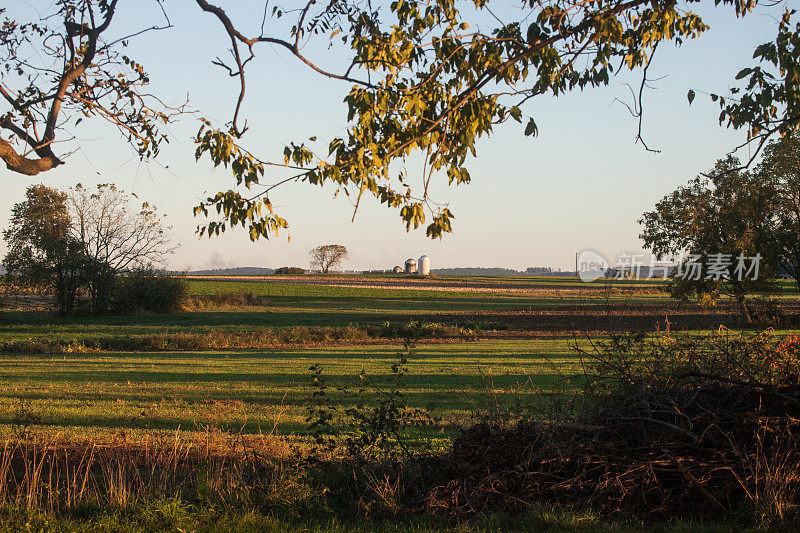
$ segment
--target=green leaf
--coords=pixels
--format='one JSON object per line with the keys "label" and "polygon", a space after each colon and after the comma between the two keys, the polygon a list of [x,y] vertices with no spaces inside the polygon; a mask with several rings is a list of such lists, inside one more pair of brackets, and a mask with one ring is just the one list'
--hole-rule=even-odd
{"label": "green leaf", "polygon": [[535,122],[533,118],[531,118],[526,126],[524,134],[527,136],[537,136],[538,134],[538,127]]}
{"label": "green leaf", "polygon": [[542,32],[538,24],[534,22],[534,23],[530,24],[527,31],[527,43],[531,44],[535,43],[539,38]]}

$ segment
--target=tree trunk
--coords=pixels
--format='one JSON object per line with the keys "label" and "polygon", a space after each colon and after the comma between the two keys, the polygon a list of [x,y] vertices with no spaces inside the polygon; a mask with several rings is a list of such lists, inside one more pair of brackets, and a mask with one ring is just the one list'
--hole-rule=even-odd
{"label": "tree trunk", "polygon": [[744,323],[749,325],[753,323],[752,319],[746,299],[744,295],[737,295],[736,300],[741,314],[741,318]]}

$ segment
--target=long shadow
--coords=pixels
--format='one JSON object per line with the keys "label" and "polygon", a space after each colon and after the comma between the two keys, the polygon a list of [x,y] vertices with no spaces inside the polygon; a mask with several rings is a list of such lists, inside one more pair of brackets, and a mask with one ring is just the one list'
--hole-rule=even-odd
{"label": "long shadow", "polygon": [[242,310],[226,310],[200,311],[163,315],[126,317],[116,316],[92,317],[55,317],[46,312],[28,311],[6,311],[0,318],[0,332],[42,335],[68,330],[97,335],[122,333],[119,328],[127,334],[152,334],[154,329],[173,329],[190,328],[197,330],[220,328],[241,329],[249,327],[288,326],[302,325],[311,326],[365,324],[407,320],[403,313],[417,315],[427,313],[456,312],[463,313],[513,311],[553,308],[579,304],[585,310],[601,309],[603,305],[599,302],[561,301],[543,298],[507,297],[492,295],[491,299],[481,299],[468,296],[460,297],[408,299],[376,298],[346,298],[330,297],[324,298],[284,297],[283,305]]}
{"label": "long shadow", "polygon": [[[86,416],[68,416],[70,417],[55,418],[40,421],[26,429],[33,430],[37,427],[63,427],[96,428],[111,430],[131,429],[172,431],[181,430],[189,431],[202,430],[205,425],[212,425],[226,431],[236,432],[241,431],[248,434],[256,434],[271,427],[259,426],[258,421],[250,421],[243,423],[232,422],[228,423],[215,420],[179,419],[162,419],[146,417],[123,417],[93,418]],[[298,422],[283,421],[279,426],[282,433],[292,433],[303,434],[309,432],[307,426]],[[11,418],[0,416],[0,424],[14,425],[15,421]]]}
{"label": "long shadow", "polygon": [[[125,317],[53,317],[47,313],[30,311],[8,311],[0,315],[0,335],[9,338],[65,337],[74,338],[89,336],[102,338],[108,336],[211,331],[220,329],[232,331],[272,327],[374,325],[386,322],[400,323],[416,320],[458,325],[477,320],[496,321],[506,328],[528,331],[547,331],[558,332],[592,330],[635,329],[652,330],[668,316],[673,329],[698,329],[737,325],[736,315],[727,305],[714,312],[668,301],[648,302],[623,300],[607,303],[599,299],[574,299],[504,297],[495,296],[488,302],[466,297],[418,300],[355,299],[357,307],[338,307],[332,304],[343,299],[331,298],[310,300],[302,297],[286,298],[308,306],[302,309],[290,306],[236,310],[201,311],[169,315]],[[790,312],[800,311],[800,302],[789,300],[781,304]]]}
{"label": "long shadow", "polygon": [[[93,370],[91,374],[92,383],[97,384],[136,385],[197,384],[250,384],[255,387],[268,385],[277,386],[304,386],[311,383],[310,373],[251,373],[221,372],[189,373],[176,371],[152,372],[141,370],[122,371],[116,370]],[[480,375],[451,374],[436,373],[421,375],[410,374],[404,377],[405,387],[412,389],[423,387],[456,389],[468,387],[480,387],[484,382]],[[87,370],[68,372],[55,370],[50,372],[45,376],[3,376],[1,381],[7,384],[22,383],[34,381],[38,384],[45,385],[70,383],[83,384],[87,382]],[[360,379],[356,374],[333,373],[323,376],[331,386],[356,386]],[[512,384],[520,380],[521,374],[496,374],[491,377],[496,384]],[[558,374],[537,373],[534,377],[538,381],[544,381]],[[386,374],[369,374],[373,380],[377,380]],[[230,395],[234,391],[228,390],[228,399],[237,398]],[[123,395],[125,390],[115,391],[118,395]],[[50,397],[46,393],[41,397]]]}

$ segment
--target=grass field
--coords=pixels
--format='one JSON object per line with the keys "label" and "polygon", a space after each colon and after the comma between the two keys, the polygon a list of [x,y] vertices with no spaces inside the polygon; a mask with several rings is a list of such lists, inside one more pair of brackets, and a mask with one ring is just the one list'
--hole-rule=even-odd
{"label": "grass field", "polygon": [[[360,328],[382,324],[449,323],[473,332],[466,336],[419,340],[410,360],[402,391],[410,406],[425,408],[441,421],[427,443],[444,450],[454,435],[485,416],[536,410],[554,396],[574,393],[579,385],[580,359],[572,347],[591,338],[603,338],[611,330],[662,328],[665,317],[673,327],[698,333],[737,323],[726,304],[710,310],[670,300],[660,281],[586,284],[570,278],[443,277],[424,280],[379,276],[347,277],[294,279],[191,279],[190,292],[196,296],[235,293],[259,295],[260,306],[200,308],[170,315],[56,317],[44,310],[18,308],[0,313],[0,342],[57,341],[68,343],[84,340],[218,333],[234,336],[265,330],[290,331],[297,327]],[[386,379],[401,347],[399,336],[349,343],[303,343],[252,350],[96,351],[89,353],[0,353],[0,437],[19,438],[23,433],[75,442],[143,442],[161,435],[196,443],[212,432],[272,438],[303,446],[311,441],[307,415],[313,392],[311,365],[320,364],[328,387],[326,400],[334,407],[351,406],[355,400],[339,389],[357,389],[362,370],[372,380]],[[373,529],[407,531],[440,529],[435,522],[348,523],[324,513],[312,527],[306,519],[235,514],[229,517],[188,508],[177,502],[153,502],[158,509],[137,509],[148,516],[117,514],[75,522],[0,510],[0,529],[16,529],[32,522],[34,529],[147,530],[186,528],[213,529],[214,524],[240,525],[242,530]],[[603,528],[605,523],[590,511],[534,510],[516,517],[496,516],[462,526],[449,524],[458,530],[567,529]],[[780,298],[789,310],[799,307],[800,297],[787,286]],[[679,523],[675,530],[700,529]],[[780,334],[798,333],[786,328]]]}
{"label": "grass field", "polygon": [[[0,358],[0,421],[9,428],[23,401],[41,426],[72,436],[110,437],[122,430],[133,436],[149,430],[203,431],[206,426],[249,433],[268,432],[276,423],[281,434],[305,434],[305,406],[311,395],[309,365],[320,363],[331,386],[356,386],[361,369],[374,376],[386,375],[396,358],[397,345],[286,350],[274,352],[214,353],[87,354],[55,356],[16,356]],[[521,389],[542,394],[563,388],[558,373],[569,373],[576,362],[567,340],[542,340],[420,345],[410,367],[405,393],[412,404],[428,408],[451,424],[461,423],[504,401],[504,397]],[[334,394],[332,400],[341,401],[341,394]]]}
{"label": "grass field", "polygon": [[[201,310],[160,316],[56,318],[43,311],[4,311],[0,323],[0,341],[132,337],[143,335],[246,331],[301,326],[347,326],[416,320],[483,324],[485,329],[503,327],[501,338],[456,342],[421,343],[411,363],[406,392],[411,404],[429,408],[451,428],[491,408],[496,409],[522,388],[532,400],[565,387],[564,378],[576,370],[573,333],[569,328],[547,329],[552,322],[568,320],[558,310],[568,308],[575,315],[588,313],[633,314],[650,317],[677,312],[702,312],[688,304],[679,306],[658,290],[659,281],[625,282],[623,291],[609,295],[601,283],[587,285],[570,278],[447,278],[413,281],[412,285],[428,283],[433,287],[409,289],[372,286],[380,275],[307,282],[193,280],[190,291],[197,295],[248,291],[268,298],[268,306]],[[72,437],[110,437],[123,431],[130,436],[141,436],[152,430],[191,433],[213,426],[228,430],[255,433],[276,429],[283,435],[303,435],[306,431],[306,404],[311,396],[309,366],[320,363],[332,387],[354,386],[361,370],[372,376],[385,376],[399,351],[396,343],[377,345],[280,348],[274,350],[131,353],[82,353],[55,355],[0,355],[0,430],[9,434],[21,411],[30,412],[43,432],[59,432]],[[341,393],[332,392],[332,401],[341,401]],[[721,312],[708,318],[725,320]],[[565,294],[552,286],[570,288]]]}
{"label": "grass field", "polygon": [[[633,315],[663,319],[666,314],[697,316],[715,313],[722,323],[729,313],[725,305],[713,310],[700,309],[696,306],[675,303],[662,289],[664,284],[659,281],[624,282],[614,286],[615,291],[606,291],[601,283],[586,284],[570,278],[444,278],[445,290],[433,287],[410,289],[371,286],[378,277],[365,276],[356,280],[335,278],[330,282],[351,284],[298,283],[294,281],[212,280],[194,280],[190,282],[191,293],[198,296],[231,293],[251,293],[267,298],[268,305],[244,308],[201,309],[168,315],[54,317],[48,312],[23,310],[3,311],[0,315],[0,342],[27,339],[75,339],[124,335],[225,331],[244,331],[269,327],[310,326],[342,326],[406,322],[416,320],[458,324],[481,324],[520,331],[547,330],[552,322],[561,333],[570,329],[581,330],[576,319],[588,314]],[[798,303],[798,296],[788,291],[781,296],[790,306]],[[425,285],[423,281],[413,281],[414,285]]]}

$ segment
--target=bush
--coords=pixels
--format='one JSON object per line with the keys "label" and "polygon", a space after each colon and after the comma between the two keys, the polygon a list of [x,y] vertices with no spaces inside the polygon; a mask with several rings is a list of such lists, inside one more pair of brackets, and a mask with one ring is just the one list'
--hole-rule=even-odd
{"label": "bush", "polygon": [[784,324],[787,318],[785,313],[781,307],[779,301],[773,298],[761,297],[752,299],[749,303],[751,315],[755,325],[763,327],[776,327]]}
{"label": "bush", "polygon": [[266,296],[258,295],[251,291],[247,293],[219,293],[211,295],[193,295],[186,303],[185,310],[201,310],[231,308],[249,307],[268,306],[273,304]]}
{"label": "bush", "polygon": [[428,509],[455,515],[502,509],[516,510],[532,503],[587,505],[601,511],[681,517],[737,516],[751,525],[767,526],[789,520],[800,502],[800,338],[785,339],[768,333],[746,336],[724,331],[711,335],[649,338],[644,335],[616,336],[605,342],[591,342],[592,350],[580,350],[584,363],[585,394],[533,419],[512,426],[498,423],[479,424],[458,437],[448,455],[426,469],[444,473],[426,499]]}
{"label": "bush", "polygon": [[403,324],[399,324],[390,322],[386,322],[379,326],[367,326],[368,331],[375,337],[392,338],[410,338],[414,339],[431,338],[452,338],[472,335],[475,332],[453,325],[449,325],[432,322],[413,321]]}
{"label": "bush", "polygon": [[161,271],[147,268],[134,271],[126,275],[119,276],[115,284],[112,305],[113,311],[123,314],[132,314],[144,312],[159,313],[171,313],[180,311],[188,299],[189,291],[189,285],[184,276],[177,276]]}
{"label": "bush", "polygon": [[305,275],[305,269],[298,267],[288,267],[284,266],[276,269],[275,274],[278,275],[293,275],[291,276],[300,275]]}

